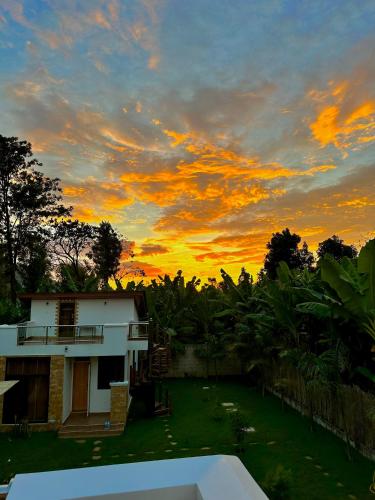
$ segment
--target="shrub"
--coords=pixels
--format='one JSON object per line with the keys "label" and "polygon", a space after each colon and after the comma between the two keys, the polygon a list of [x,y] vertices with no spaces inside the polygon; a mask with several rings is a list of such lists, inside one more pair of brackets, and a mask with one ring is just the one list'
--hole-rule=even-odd
{"label": "shrub", "polygon": [[286,470],[282,465],[278,465],[275,469],[267,474],[262,486],[263,489],[269,498],[271,500],[286,500],[290,499],[290,485],[292,477],[290,470]]}
{"label": "shrub", "polygon": [[224,416],[224,412],[222,407],[221,407],[220,403],[217,402],[211,413],[211,417],[215,422],[219,422],[223,420]]}
{"label": "shrub", "polygon": [[238,412],[231,412],[230,414],[231,426],[233,435],[236,442],[239,446],[239,451],[244,451],[245,439],[246,435],[245,428],[248,427],[248,423],[244,416],[241,412],[237,411]]}

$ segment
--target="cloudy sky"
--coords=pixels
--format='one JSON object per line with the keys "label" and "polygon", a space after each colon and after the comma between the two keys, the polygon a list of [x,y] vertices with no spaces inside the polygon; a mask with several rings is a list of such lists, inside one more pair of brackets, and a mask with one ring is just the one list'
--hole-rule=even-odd
{"label": "cloudy sky", "polygon": [[134,243],[136,265],[144,269],[149,277],[183,268],[186,275],[217,276],[221,267],[237,276],[242,265],[254,273],[260,268],[271,233],[287,227],[299,233],[313,249],[325,238],[337,233],[347,242],[359,245],[375,233],[375,0],[286,0],[0,0],[0,134],[28,139],[46,174],[61,177],[66,202],[75,206],[75,217],[93,223],[108,220]]}

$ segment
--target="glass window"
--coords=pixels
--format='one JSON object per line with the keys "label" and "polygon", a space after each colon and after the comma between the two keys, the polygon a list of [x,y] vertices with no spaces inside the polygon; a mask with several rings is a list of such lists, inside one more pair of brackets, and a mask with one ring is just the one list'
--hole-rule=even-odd
{"label": "glass window", "polygon": [[98,358],[98,389],[110,389],[110,382],[119,382],[124,380],[124,356],[105,356]]}

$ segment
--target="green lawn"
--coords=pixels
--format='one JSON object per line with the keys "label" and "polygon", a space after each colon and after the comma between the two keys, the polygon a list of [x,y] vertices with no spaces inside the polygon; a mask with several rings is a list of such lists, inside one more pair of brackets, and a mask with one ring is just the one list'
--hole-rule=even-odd
{"label": "green lawn", "polygon": [[[375,465],[354,452],[354,461],[347,462],[344,443],[330,433],[320,428],[310,432],[310,422],[289,408],[282,410],[280,401],[272,396],[262,397],[257,391],[235,382],[215,382],[197,379],[167,382],[173,398],[173,416],[150,419],[144,419],[133,416],[127,426],[124,434],[120,437],[102,439],[100,444],[94,445],[95,439],[89,439],[82,443],[71,440],[60,440],[52,433],[34,433],[30,439],[16,439],[8,435],[0,435],[0,471],[3,481],[15,473],[85,466],[211,454],[236,454],[235,440],[232,436],[228,412],[222,407],[222,420],[218,421],[213,418],[216,401],[233,403],[246,417],[250,426],[255,427],[255,432],[247,434],[249,442],[245,452],[238,455],[257,482],[262,482],[267,472],[281,464],[292,472],[292,498],[296,500],[355,499],[362,500],[375,498],[368,493]],[[93,455],[100,456],[96,461],[92,459]],[[209,390],[204,390],[203,386],[210,386]],[[101,449],[94,452],[95,445]]]}

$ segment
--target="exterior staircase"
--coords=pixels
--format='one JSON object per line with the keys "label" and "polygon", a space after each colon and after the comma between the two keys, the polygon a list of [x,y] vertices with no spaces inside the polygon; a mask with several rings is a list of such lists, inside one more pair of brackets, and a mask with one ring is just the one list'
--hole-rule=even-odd
{"label": "exterior staircase", "polygon": [[112,424],[109,429],[104,428],[104,426],[99,424],[93,425],[63,425],[58,432],[58,438],[74,438],[78,439],[91,438],[98,438],[114,436],[118,436],[122,434],[124,430],[124,424]]}
{"label": "exterior staircase", "polygon": [[154,344],[150,350],[150,370],[149,374],[150,378],[160,378],[168,373],[170,362],[170,349],[168,345]]}
{"label": "exterior staircase", "polygon": [[78,439],[93,438],[99,437],[97,438],[122,435],[124,428],[124,423],[112,423],[108,428],[106,424],[109,420],[109,413],[99,414],[91,414],[87,415],[78,413],[76,414],[72,413],[63,425],[58,432],[58,438],[74,438]]}

